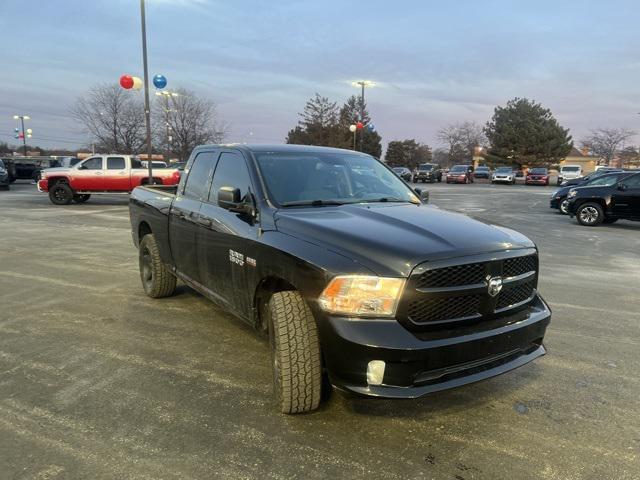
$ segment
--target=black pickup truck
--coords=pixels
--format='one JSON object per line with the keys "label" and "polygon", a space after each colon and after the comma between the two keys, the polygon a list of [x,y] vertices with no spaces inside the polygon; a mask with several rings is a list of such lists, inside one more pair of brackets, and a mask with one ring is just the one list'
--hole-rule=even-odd
{"label": "black pickup truck", "polygon": [[367,154],[331,148],[298,146],[209,145],[194,149],[178,187],[137,187],[129,197],[133,240],[138,249],[141,278],[146,295],[156,298],[172,295],[178,278],[269,337],[274,387],[279,409],[285,413],[307,412],[318,407],[322,390],[332,385],[341,390],[374,397],[411,398],[495,376],[527,363],[544,354],[543,338],[552,313],[537,292],[538,254],[535,244],[518,232],[424,204],[425,192],[411,189],[386,166]]}

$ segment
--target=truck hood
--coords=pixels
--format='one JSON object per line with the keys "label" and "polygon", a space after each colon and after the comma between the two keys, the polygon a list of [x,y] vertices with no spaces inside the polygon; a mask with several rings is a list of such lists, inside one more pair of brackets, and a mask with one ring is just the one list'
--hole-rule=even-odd
{"label": "truck hood", "polygon": [[335,207],[321,207],[281,209],[274,214],[277,231],[296,237],[353,259],[382,276],[407,276],[416,265],[426,261],[491,252],[534,247],[533,242],[523,235],[511,229],[478,221],[464,215],[442,210],[432,206],[405,204],[377,204],[346,205]]}
{"label": "truck hood", "polygon": [[42,176],[55,175],[53,174],[65,173],[69,172],[72,168],[64,167],[56,167],[52,168],[47,168],[42,170]]}

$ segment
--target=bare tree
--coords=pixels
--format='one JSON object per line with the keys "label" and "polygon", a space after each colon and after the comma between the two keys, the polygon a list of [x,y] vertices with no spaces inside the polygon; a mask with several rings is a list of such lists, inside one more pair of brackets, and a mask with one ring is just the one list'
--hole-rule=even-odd
{"label": "bare tree", "polygon": [[624,128],[598,128],[590,131],[592,133],[581,141],[581,145],[587,148],[597,156],[603,159],[606,164],[610,163],[615,156],[618,149],[624,148],[625,142],[635,135],[637,132]]}
{"label": "bare tree", "polygon": [[182,88],[175,90],[173,95],[162,97],[156,105],[155,114],[157,130],[156,135],[163,147],[168,150],[171,155],[181,160],[186,160],[196,146],[209,143],[222,143],[227,133],[227,128],[225,124],[219,121],[215,104],[212,100],[200,97],[193,92]]}
{"label": "bare tree", "polygon": [[136,92],[124,90],[117,85],[107,84],[102,84],[93,87],[85,94],[78,98],[75,104],[71,109],[71,114],[83,127],[85,132],[89,135],[91,143],[95,144],[97,149],[106,152],[133,154],[141,150],[145,142],[145,124],[143,103],[140,95]]}
{"label": "bare tree", "polygon": [[447,147],[450,162],[454,162],[470,160],[474,154],[474,149],[479,146],[486,146],[487,140],[484,134],[482,126],[470,121],[446,125],[437,132],[437,138],[441,143]]}

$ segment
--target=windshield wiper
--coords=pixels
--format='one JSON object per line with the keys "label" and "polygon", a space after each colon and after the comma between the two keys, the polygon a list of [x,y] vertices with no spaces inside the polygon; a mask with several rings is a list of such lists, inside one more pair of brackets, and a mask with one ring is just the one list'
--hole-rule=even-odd
{"label": "windshield wiper", "polygon": [[396,197],[380,197],[382,198],[366,199],[361,200],[362,203],[379,202],[391,202],[410,203],[414,203],[409,200],[403,199]]}
{"label": "windshield wiper", "polygon": [[319,199],[315,200],[311,200],[295,201],[287,202],[280,204],[284,207],[297,206],[320,206],[339,205],[343,205],[348,202],[342,202],[334,200],[322,200]]}

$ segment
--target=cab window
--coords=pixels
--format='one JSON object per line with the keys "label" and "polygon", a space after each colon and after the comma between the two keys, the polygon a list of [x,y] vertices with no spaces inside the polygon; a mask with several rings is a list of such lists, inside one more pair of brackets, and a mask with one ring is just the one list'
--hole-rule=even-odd
{"label": "cab window", "polygon": [[187,197],[201,200],[206,197],[206,188],[209,182],[210,176],[215,164],[215,160],[216,154],[213,152],[202,152],[197,154],[187,174],[187,178],[184,190],[184,196]]}
{"label": "cab window", "polygon": [[93,170],[101,170],[102,168],[103,162],[101,157],[94,157],[96,158],[91,158],[85,161],[82,165],[82,169]]}
{"label": "cab window", "polygon": [[240,189],[240,197],[242,201],[247,201],[250,188],[250,176],[244,158],[241,154],[229,152],[223,152],[220,157],[213,178],[213,180],[209,194],[209,202],[217,204],[218,191],[223,187],[233,187]]}
{"label": "cab window", "polygon": [[640,188],[640,174],[636,174],[624,180],[622,183],[628,188],[636,189]]}

